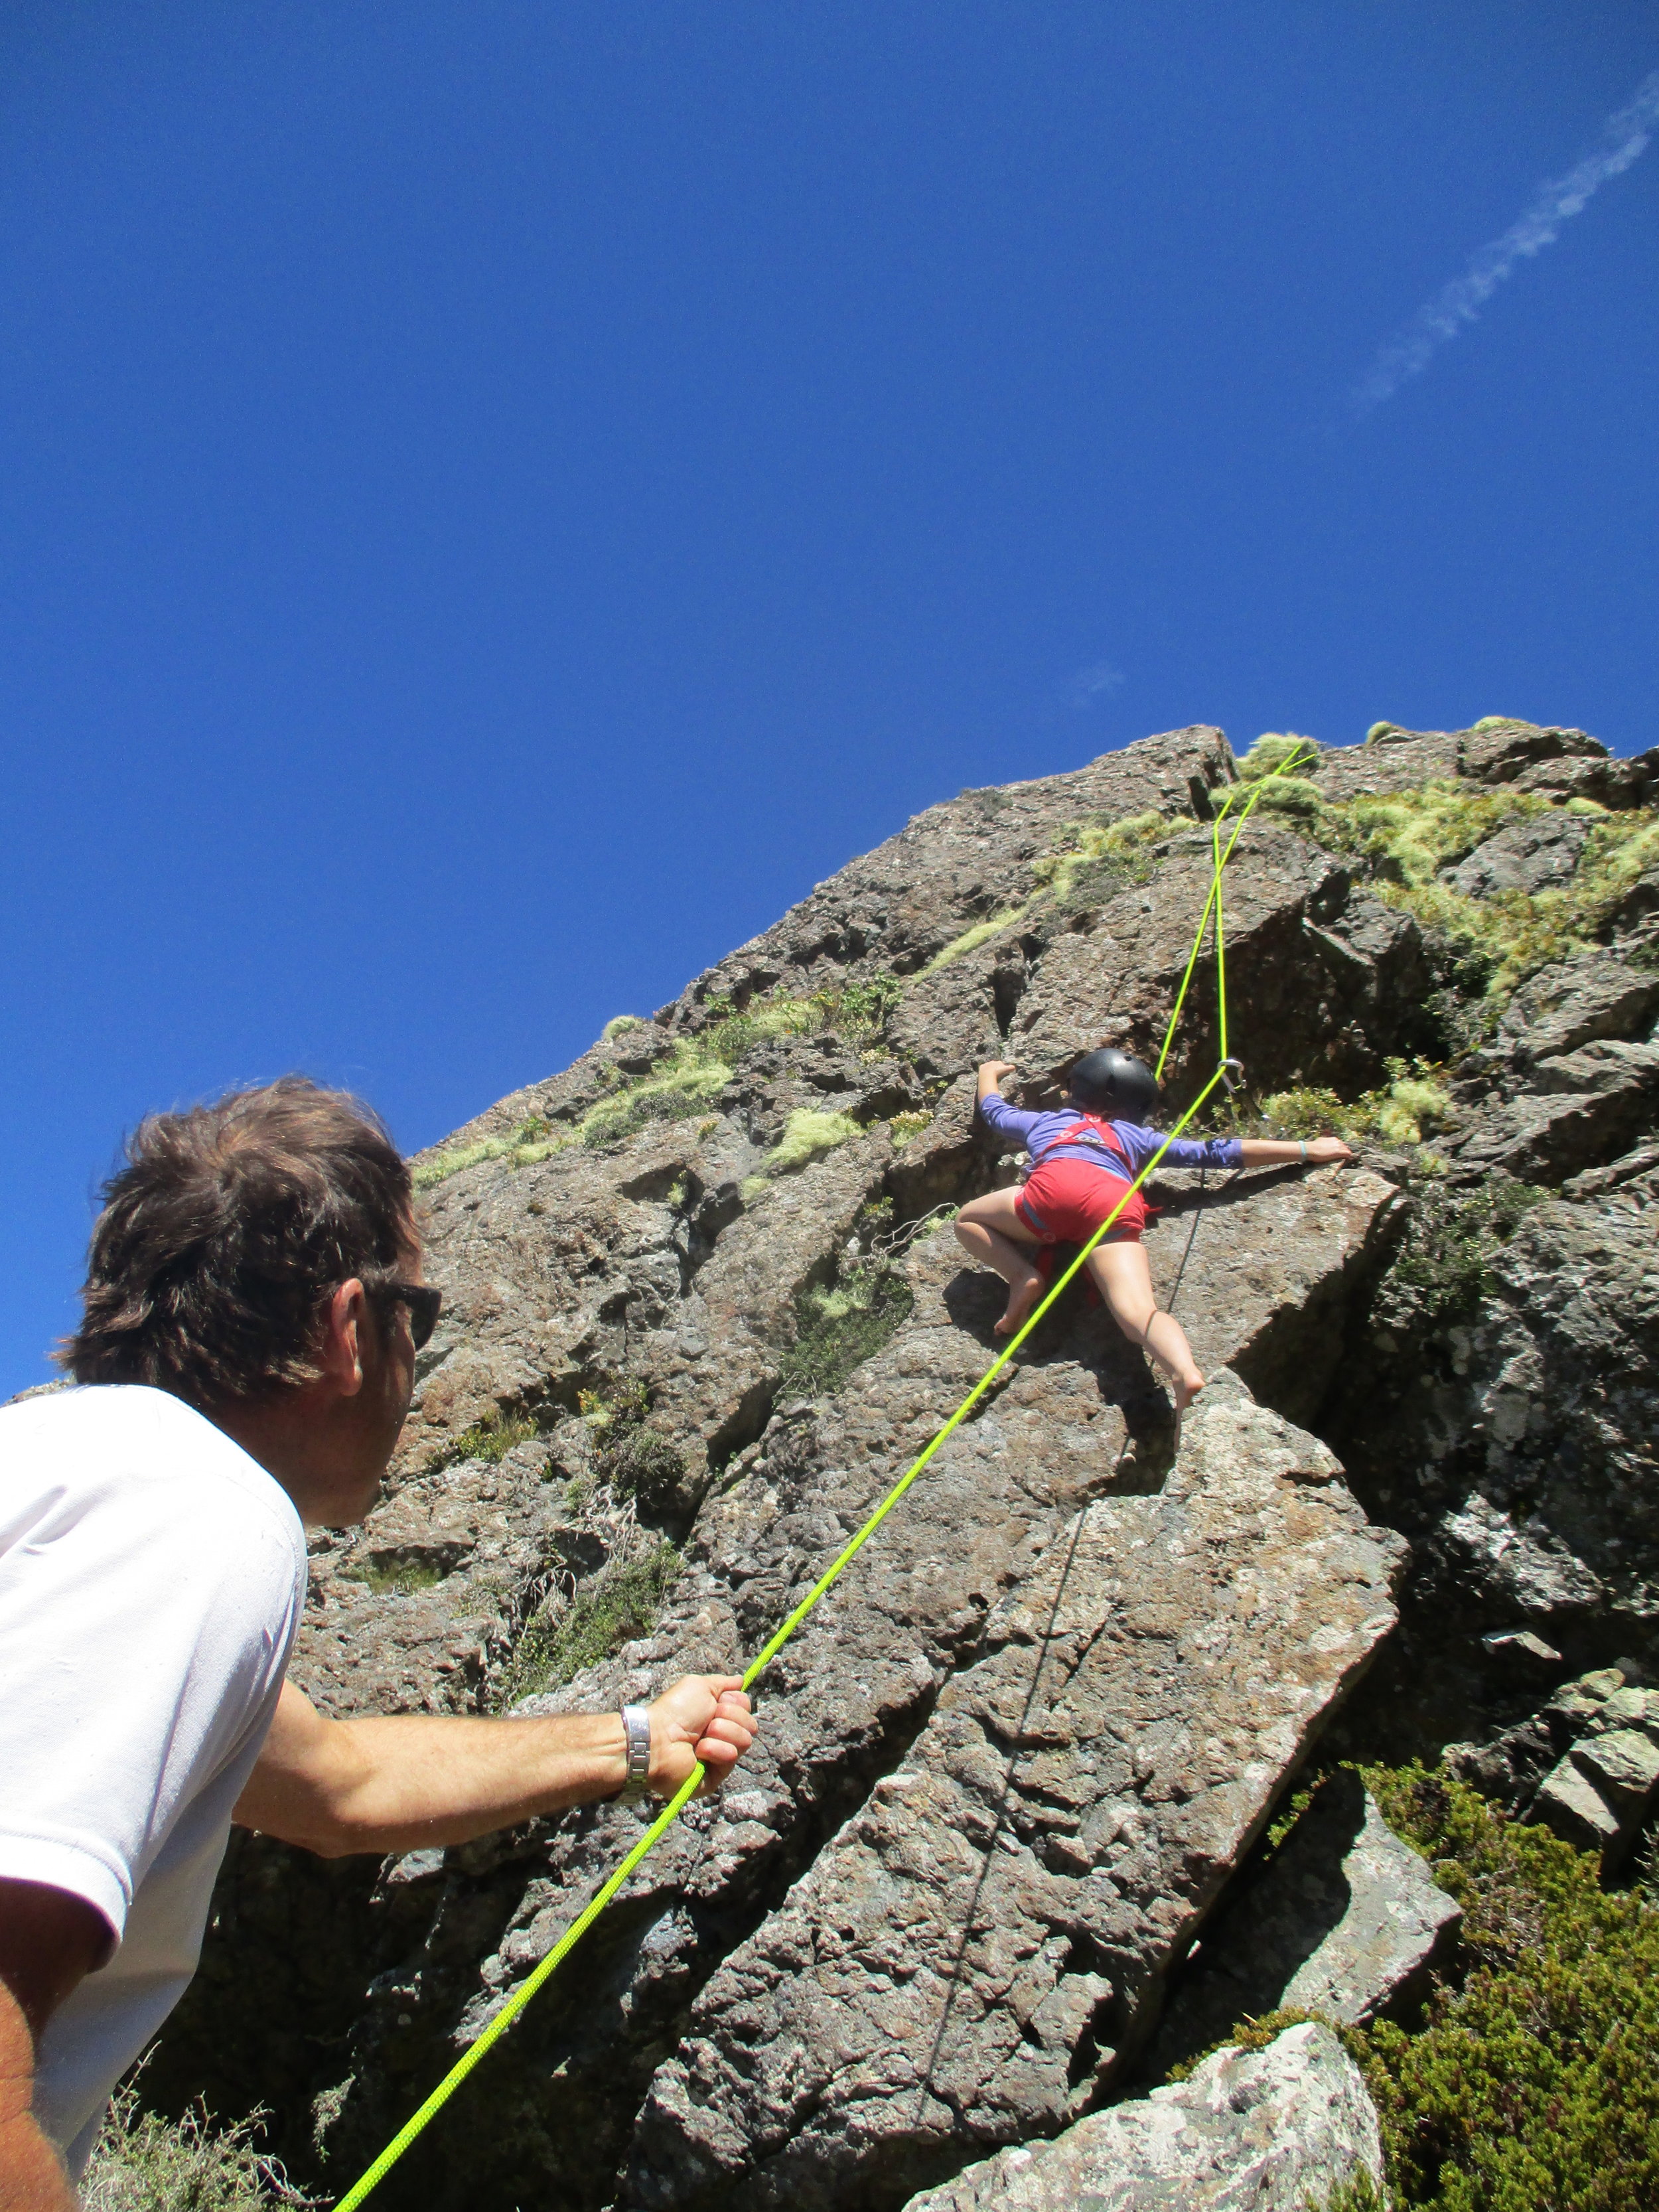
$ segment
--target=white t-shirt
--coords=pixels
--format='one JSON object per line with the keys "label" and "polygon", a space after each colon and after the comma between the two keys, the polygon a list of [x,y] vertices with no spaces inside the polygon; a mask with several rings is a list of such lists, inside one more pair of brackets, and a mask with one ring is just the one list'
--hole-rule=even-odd
{"label": "white t-shirt", "polygon": [[231,1815],[270,1726],[304,1601],[307,1547],[289,1497],[257,1462],[204,1417],[167,1393],[138,1386],[94,1386],[52,1394],[0,1409],[0,1875],[45,1883],[87,1899],[109,1923],[118,1946],[52,2017],[38,2051],[34,2112],[76,2173],[89,2153],[110,2091],[158,2030],[193,1974]]}

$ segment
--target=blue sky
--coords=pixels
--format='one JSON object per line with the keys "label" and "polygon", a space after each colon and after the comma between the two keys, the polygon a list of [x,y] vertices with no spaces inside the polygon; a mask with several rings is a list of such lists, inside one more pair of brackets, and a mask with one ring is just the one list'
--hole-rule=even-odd
{"label": "blue sky", "polygon": [[1638,4],[1003,5],[910,0],[705,8],[446,0],[64,8],[17,0],[0,29],[0,727],[4,784],[0,1392],[35,1380],[73,1305],[94,1188],[142,1112],[296,1067],[362,1090],[413,1147],[574,1055],[616,1012],[647,1011],[913,811],[960,788],[1068,768],[1144,733],[1196,720],[1352,741],[1376,718],[1449,727],[1499,711],[1582,725],[1626,752],[1657,741],[1654,522],[1659,148],[1630,162],[1381,404],[1352,404],[1386,346],[1586,155],[1659,62],[1655,15]]}

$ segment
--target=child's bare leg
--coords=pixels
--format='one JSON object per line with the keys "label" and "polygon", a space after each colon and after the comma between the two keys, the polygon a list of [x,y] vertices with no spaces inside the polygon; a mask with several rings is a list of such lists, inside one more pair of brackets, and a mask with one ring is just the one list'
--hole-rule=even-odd
{"label": "child's bare leg", "polygon": [[1016,1210],[1017,1193],[1012,1189],[992,1192],[963,1207],[954,1224],[958,1241],[972,1257],[994,1269],[1011,1287],[1006,1311],[995,1325],[995,1334],[1010,1334],[1020,1328],[1038,1301],[1044,1285],[1031,1257],[1040,1242],[1020,1219]]}
{"label": "child's bare leg", "polygon": [[1182,1411],[1205,1384],[1183,1331],[1171,1316],[1157,1309],[1146,1253],[1138,1242],[1127,1241],[1098,1244],[1087,1262],[1111,1314],[1127,1337],[1146,1350],[1171,1376],[1176,1411]]}

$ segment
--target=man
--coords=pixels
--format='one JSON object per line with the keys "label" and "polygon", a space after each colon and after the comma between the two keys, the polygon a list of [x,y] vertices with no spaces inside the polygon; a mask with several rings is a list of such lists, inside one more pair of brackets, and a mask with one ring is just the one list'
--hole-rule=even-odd
{"label": "man", "polygon": [[643,1711],[538,1719],[398,1717],[325,1721],[283,1674],[306,1593],[305,1524],[337,1526],[363,1519],[397,1443],[440,1295],[423,1282],[410,1173],[377,1120],[356,1101],[292,1078],[202,1109],[147,1120],[107,1188],[92,1241],[82,1324],[62,1355],[79,1388],[21,1401],[0,1417],[0,2212],[68,2212],[111,2088],[158,2030],[192,1973],[231,1820],[331,1856],[457,1843],[542,1814],[625,1793],[672,1793],[701,1759],[717,1781],[750,1745],[756,1724],[733,1677],[687,1677]]}

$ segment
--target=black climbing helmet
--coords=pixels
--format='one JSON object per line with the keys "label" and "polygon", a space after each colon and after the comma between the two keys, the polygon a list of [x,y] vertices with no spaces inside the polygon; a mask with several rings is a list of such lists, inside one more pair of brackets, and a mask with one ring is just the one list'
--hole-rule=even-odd
{"label": "black climbing helmet", "polygon": [[1104,1048],[1085,1054],[1073,1065],[1067,1079],[1068,1095],[1090,1111],[1137,1123],[1146,1123],[1155,1112],[1159,1098],[1159,1087],[1151,1070],[1139,1060],[1115,1048]]}

